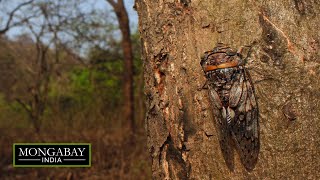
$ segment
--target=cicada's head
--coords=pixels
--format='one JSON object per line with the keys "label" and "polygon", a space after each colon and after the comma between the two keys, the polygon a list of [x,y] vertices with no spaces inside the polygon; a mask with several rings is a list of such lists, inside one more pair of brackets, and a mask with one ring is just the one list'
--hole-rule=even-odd
{"label": "cicada's head", "polygon": [[211,70],[226,68],[230,67],[234,67],[238,65],[242,58],[240,54],[235,50],[223,44],[218,44],[213,50],[205,52],[203,56],[201,57],[201,61],[200,63],[204,72],[213,71]]}

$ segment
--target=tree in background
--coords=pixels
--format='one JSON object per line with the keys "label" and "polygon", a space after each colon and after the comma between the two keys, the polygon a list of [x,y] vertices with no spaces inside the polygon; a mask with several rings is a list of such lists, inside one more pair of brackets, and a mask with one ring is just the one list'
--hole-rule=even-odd
{"label": "tree in background", "polygon": [[[20,73],[13,74],[12,80],[13,78],[17,82],[10,87],[6,89],[7,97],[10,97],[15,100],[24,108],[36,131],[39,132],[41,124],[41,118],[45,110],[49,90],[48,85],[49,87],[50,76],[52,72],[53,61],[52,54],[50,54],[50,46],[53,41],[57,41],[55,36],[43,38],[50,33],[55,33],[47,27],[50,23],[45,15],[47,11],[44,4],[37,4],[30,1],[25,5],[29,5],[24,9],[38,9],[34,11],[31,11],[27,14],[20,12],[18,17],[15,17],[18,21],[19,26],[25,26],[25,28],[29,30],[30,34],[25,34],[20,37],[15,46],[11,47],[12,51],[17,50],[14,48],[25,49],[24,53],[24,57],[18,57],[21,52],[17,52],[15,60],[17,64],[16,68]],[[43,16],[43,23],[33,24],[35,19],[39,20]],[[14,13],[10,13],[8,22],[13,19],[14,19]],[[7,23],[5,30],[7,31],[9,27],[13,27],[12,23]],[[43,41],[48,39],[48,43]]]}
{"label": "tree in background", "polygon": [[[29,0],[31,1],[24,2],[20,4],[17,4],[13,9],[8,12],[7,13],[7,19],[6,17],[5,22],[2,22],[0,21],[2,25],[0,28],[0,35],[2,35],[4,34],[12,28],[20,25],[26,20],[30,18],[31,17],[27,17],[22,19],[17,20],[16,15],[23,7],[31,4],[34,0]],[[4,2],[0,1],[0,6],[3,5]]]}
{"label": "tree in background", "polygon": [[124,100],[123,107],[125,120],[129,121],[130,123],[130,128],[132,133],[136,132],[135,131],[135,123],[134,110],[135,112],[134,103],[134,88],[133,84],[134,80],[133,78],[134,74],[133,51],[131,39],[130,34],[129,20],[127,12],[125,8],[123,0],[117,0],[119,1],[111,0],[107,0],[114,10],[117,18],[118,20],[119,26],[122,36],[122,47],[124,60],[123,87],[123,92]]}
{"label": "tree in background", "polygon": [[[124,73],[126,72],[123,48],[118,26],[114,25],[112,19],[107,16],[108,11],[101,6],[96,7],[95,2],[108,4],[104,1],[64,0],[49,1],[45,0],[35,0],[32,4],[25,6],[15,14],[16,21],[28,16],[36,16],[24,21],[19,26],[0,37],[0,117],[1,143],[4,151],[0,151],[0,179],[18,179],[22,177],[29,179],[47,178],[52,179],[150,179],[149,160],[144,147],[146,140],[143,127],[144,105],[142,63],[140,59],[140,40],[139,35],[135,33],[130,37],[134,56],[132,74],[135,100],[134,123],[136,127],[132,129],[134,133],[134,146],[132,146],[132,138],[128,136],[128,125],[131,130],[130,120],[125,119],[122,107],[125,102],[123,95],[124,85]],[[12,167],[12,142],[38,142],[40,138],[42,142],[90,142],[96,151],[92,155],[93,168],[81,169],[76,168],[52,169],[40,168],[23,171]],[[32,109],[32,103],[37,104],[40,122],[36,129],[41,129],[41,133],[36,134],[30,126],[36,127],[29,115],[31,111],[38,112]],[[19,2],[6,0],[10,6],[14,8],[13,3]],[[42,58],[38,58],[37,54],[42,54]],[[43,33],[39,33],[43,27]],[[37,102],[33,100],[41,98]]]}
{"label": "tree in background", "polygon": [[[55,65],[59,62],[59,44],[60,40],[58,34],[62,25],[62,19],[57,20],[52,15],[56,6],[52,7],[52,4],[41,2],[32,2],[25,10],[29,13],[21,12],[19,18],[22,19],[20,26],[22,26],[30,33],[23,36],[18,41],[24,48],[29,49],[29,52],[24,52],[27,58],[17,58],[16,60],[22,70],[23,74],[16,74],[15,76],[18,82],[9,93],[10,93],[13,99],[14,99],[24,108],[36,131],[39,132],[40,130],[42,118],[46,109],[49,91],[49,86],[52,75],[55,69]],[[13,89],[21,89],[20,92],[15,94]]]}
{"label": "tree in background", "polygon": [[[117,89],[115,94],[122,93],[122,97],[117,100],[122,103],[121,108],[124,120],[128,123],[132,132],[135,132],[135,113],[134,109],[135,103],[134,99],[135,93],[134,81],[135,77],[135,64],[141,65],[138,61],[134,62],[133,45],[130,32],[128,16],[123,1],[108,1],[113,8],[117,17],[122,36],[120,47],[117,38],[112,37],[116,28],[108,21],[107,14],[95,9],[85,10],[81,6],[85,1],[80,0],[64,1],[52,1],[36,0],[18,5],[15,9],[7,13],[8,18],[8,22],[4,24],[5,32],[12,27],[19,27],[24,31],[27,38],[35,44],[34,52],[39,51],[39,55],[34,58],[43,58],[29,64],[18,59],[15,60],[19,64],[24,64],[21,69],[27,68],[31,71],[24,70],[22,74],[29,73],[26,77],[33,76],[28,80],[24,80],[16,78],[15,84],[25,84],[22,82],[30,82],[28,86],[35,83],[32,87],[25,87],[25,95],[15,97],[16,101],[27,111],[31,119],[39,119],[43,114],[46,108],[47,100],[47,95],[52,91],[49,86],[52,79],[52,75],[61,74],[66,67],[65,64],[68,59],[76,60],[81,64],[89,69],[77,70],[77,73],[73,74],[73,80],[80,82],[86,78],[91,78],[97,72],[89,70],[93,65],[88,54],[92,49],[101,50],[111,49],[117,47],[116,52],[122,52],[121,56],[113,54],[105,54],[109,60],[114,59],[112,66],[117,63],[116,69],[110,69],[105,75],[100,77],[109,77],[117,72],[120,64],[122,73],[121,83],[116,80],[116,84],[121,84],[121,90]],[[137,103],[141,110],[137,111],[140,114],[144,108],[139,97]],[[78,93],[82,88],[84,93],[90,93],[84,89],[91,87],[79,87]],[[98,97],[100,93],[104,93],[102,89],[96,88],[100,91],[95,93]],[[140,85],[143,82],[141,76],[137,79]],[[35,71],[39,71],[37,78],[34,74]],[[94,83],[92,79],[88,79],[87,82]],[[140,97],[142,90],[137,90]],[[30,96],[35,96],[32,101],[30,101]],[[140,49],[135,50],[140,55]],[[22,38],[19,43],[24,44]],[[20,76],[16,73],[13,77]],[[87,96],[79,96],[84,99]],[[31,91],[37,95],[32,95]],[[37,122],[40,120],[31,120]],[[32,42],[28,45],[32,46]],[[39,129],[38,125],[34,125]],[[34,108],[31,108],[33,103]],[[8,1],[7,3],[12,6]],[[67,78],[62,75],[61,77]],[[143,115],[141,114],[140,119]]]}
{"label": "tree in background", "polygon": [[[123,109],[122,109],[125,98],[123,96],[123,88],[125,82],[123,80],[123,74],[127,72],[124,67],[124,61],[121,41],[117,40],[112,40],[108,42],[111,44],[106,46],[109,48],[102,48],[97,46],[91,48],[89,54],[88,58],[90,62],[90,72],[92,73],[91,80],[94,86],[94,88],[99,97],[96,101],[101,101],[105,102],[103,106],[104,106],[104,113],[117,112],[123,112]],[[134,49],[133,60],[134,67],[133,72],[133,77],[134,85],[133,90],[135,98],[134,104],[138,109],[134,112],[135,118],[135,124],[142,127],[142,121],[144,117],[144,101],[142,97],[144,96],[143,91],[143,81],[142,64],[140,52],[140,42],[139,33],[134,33],[136,34],[131,35],[132,43],[132,48]],[[127,119],[124,119],[125,114],[120,114],[120,118],[123,125],[128,123]],[[111,111],[111,109],[115,109]]]}
{"label": "tree in background", "polygon": [[[6,95],[6,97],[10,97],[20,104],[27,113],[36,131],[40,131],[42,117],[46,110],[48,97],[50,90],[50,83],[53,74],[59,74],[69,61],[73,62],[77,59],[80,63],[85,64],[85,60],[81,56],[77,54],[77,50],[81,50],[84,38],[88,44],[92,43],[95,39],[91,33],[98,31],[104,25],[95,23],[93,19],[94,15],[92,12],[83,13],[78,3],[82,2],[81,0],[69,1],[61,1],[49,2],[40,0],[38,1],[30,1],[19,5],[9,13],[8,21],[3,29],[3,33],[7,32],[10,28],[19,26],[26,33],[19,38],[16,45],[9,47],[13,52],[18,50],[25,49],[23,52],[18,52],[12,55],[16,64],[15,70],[21,73],[12,73],[13,76],[8,79],[15,79],[10,88],[2,88]],[[93,29],[93,26],[95,30],[89,32],[85,29]],[[24,57],[19,57],[20,54],[24,54]],[[74,7],[71,11],[69,7]]]}

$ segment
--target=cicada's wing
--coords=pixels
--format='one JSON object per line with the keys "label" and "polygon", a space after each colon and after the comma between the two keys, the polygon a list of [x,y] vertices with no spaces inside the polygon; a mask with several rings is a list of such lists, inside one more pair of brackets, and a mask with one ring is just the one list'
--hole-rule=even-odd
{"label": "cicada's wing", "polygon": [[215,121],[216,130],[218,131],[218,136],[221,150],[225,161],[229,169],[232,170],[234,169],[234,150],[232,146],[232,140],[230,132],[230,129],[229,129],[225,119],[223,119],[222,114],[221,112],[223,108],[222,105],[220,98],[218,94],[214,89],[214,88],[209,85],[209,95],[211,103],[213,108],[212,109],[214,115]]}
{"label": "cicada's wing", "polygon": [[260,147],[259,135],[258,106],[256,101],[254,89],[249,73],[243,68],[239,80],[232,85],[230,92],[229,102],[230,108],[234,109],[235,115],[234,119],[231,124],[231,133],[235,141],[236,147],[239,153],[242,163],[245,167],[249,171],[253,169],[257,161]]}

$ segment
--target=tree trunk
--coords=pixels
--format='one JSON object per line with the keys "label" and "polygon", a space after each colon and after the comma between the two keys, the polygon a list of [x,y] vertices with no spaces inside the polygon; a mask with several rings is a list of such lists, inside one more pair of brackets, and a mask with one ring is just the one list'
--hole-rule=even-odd
{"label": "tree trunk", "polygon": [[[232,0],[227,2],[206,0],[199,1],[182,0],[147,1],[137,0],[136,5],[139,17],[139,27],[142,41],[145,77],[145,92],[147,99],[147,106],[146,127],[148,138],[148,146],[152,160],[152,171],[154,179],[305,179],[319,179],[320,150],[320,122],[319,61],[320,57],[319,42],[320,2],[311,0],[263,1],[248,1]],[[252,52],[246,66],[249,70],[255,87],[260,111],[260,138],[261,146],[258,161],[253,172],[247,172],[240,162],[239,154],[235,153],[235,168],[231,172],[227,167],[220,149],[217,131],[214,125],[214,120],[207,90],[200,89],[206,81],[200,65],[200,58],[205,51],[212,50],[219,41],[235,48],[247,45],[252,45]]]}
{"label": "tree trunk", "polygon": [[119,0],[116,2],[113,0],[107,0],[112,6],[113,7],[118,20],[118,21],[122,36],[122,46],[124,58],[124,68],[123,81],[124,109],[124,114],[125,120],[129,121],[130,125],[130,128],[133,133],[135,132],[134,105],[134,98],[133,75],[133,67],[134,69],[133,63],[133,59],[132,44],[130,34],[129,20],[127,12],[124,5],[123,0]]}

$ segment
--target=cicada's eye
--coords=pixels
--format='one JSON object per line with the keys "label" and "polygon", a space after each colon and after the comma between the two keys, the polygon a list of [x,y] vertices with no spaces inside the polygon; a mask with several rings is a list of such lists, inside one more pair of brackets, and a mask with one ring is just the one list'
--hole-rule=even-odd
{"label": "cicada's eye", "polygon": [[201,57],[200,65],[203,66],[206,62],[208,58],[208,52],[205,52]]}

